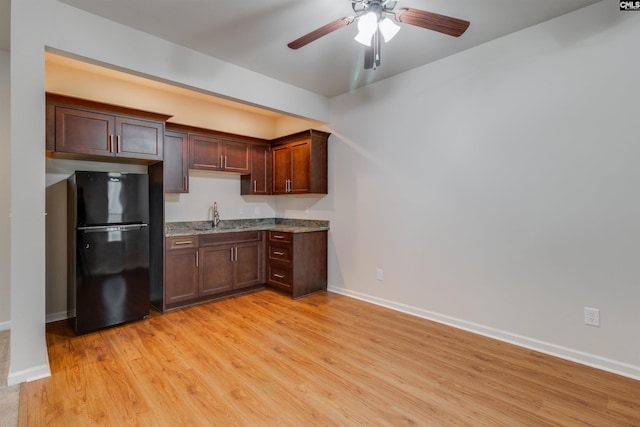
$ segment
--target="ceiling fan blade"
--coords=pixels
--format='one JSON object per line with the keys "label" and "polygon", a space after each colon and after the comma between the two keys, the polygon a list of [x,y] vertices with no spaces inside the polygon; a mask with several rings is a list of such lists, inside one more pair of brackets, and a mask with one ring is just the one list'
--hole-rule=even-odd
{"label": "ceiling fan blade", "polygon": [[451,36],[458,37],[464,33],[469,26],[471,22],[439,14],[411,8],[405,8],[396,12],[397,19],[403,23],[416,26],[443,33]]}
{"label": "ceiling fan blade", "polygon": [[350,24],[354,21],[354,17],[343,17],[345,18],[338,19],[315,30],[287,44],[288,47],[292,49],[298,49],[332,32],[337,30]]}

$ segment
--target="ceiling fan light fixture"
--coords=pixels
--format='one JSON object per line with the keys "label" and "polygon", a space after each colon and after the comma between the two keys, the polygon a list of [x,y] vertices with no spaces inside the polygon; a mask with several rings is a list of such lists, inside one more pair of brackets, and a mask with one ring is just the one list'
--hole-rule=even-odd
{"label": "ceiling fan light fixture", "polygon": [[366,46],[371,46],[371,41],[373,34],[377,31],[378,27],[378,21],[377,16],[374,12],[369,12],[362,16],[358,20],[358,27],[359,33],[353,38],[358,42]]}
{"label": "ceiling fan light fixture", "polygon": [[411,25],[455,37],[459,37],[466,31],[470,24],[468,21],[418,9],[408,8],[401,8],[395,11],[397,0],[349,0],[355,15],[335,20],[287,44],[290,49],[298,49],[326,35],[357,21],[358,33],[354,38],[357,42],[366,46],[364,57],[364,69],[376,69],[380,64],[381,41],[388,42],[401,30],[399,24]]}
{"label": "ceiling fan light fixture", "polygon": [[386,17],[380,21],[378,25],[383,37],[385,42],[389,42],[400,30],[400,25],[395,24],[390,18]]}

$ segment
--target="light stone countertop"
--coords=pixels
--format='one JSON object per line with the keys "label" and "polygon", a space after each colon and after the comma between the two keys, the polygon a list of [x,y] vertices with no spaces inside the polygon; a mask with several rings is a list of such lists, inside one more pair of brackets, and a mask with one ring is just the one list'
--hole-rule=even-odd
{"label": "light stone countertop", "polygon": [[251,231],[276,231],[294,233],[300,233],[320,231],[329,231],[329,221],[292,219],[270,218],[259,219],[221,220],[216,230],[212,226],[212,221],[202,221],[170,222],[165,224],[165,237],[174,237],[190,235]]}

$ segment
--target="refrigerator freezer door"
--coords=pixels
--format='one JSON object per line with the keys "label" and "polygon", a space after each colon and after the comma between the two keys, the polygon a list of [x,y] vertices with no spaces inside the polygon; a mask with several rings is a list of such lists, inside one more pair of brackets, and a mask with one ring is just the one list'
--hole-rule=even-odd
{"label": "refrigerator freezer door", "polygon": [[86,172],[78,171],[75,175],[76,188],[77,220],[77,227],[113,224],[126,224],[149,223],[149,213],[148,176],[143,174],[108,172]]}
{"label": "refrigerator freezer door", "polygon": [[77,333],[83,333],[130,321],[142,319],[149,314],[149,230],[147,225],[133,227],[114,227],[94,228],[76,231],[76,249],[77,255],[75,288],[75,318],[73,322]]}

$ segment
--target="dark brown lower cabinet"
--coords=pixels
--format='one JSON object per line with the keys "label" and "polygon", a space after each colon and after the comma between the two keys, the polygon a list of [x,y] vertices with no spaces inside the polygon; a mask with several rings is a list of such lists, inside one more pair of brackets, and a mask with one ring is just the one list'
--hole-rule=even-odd
{"label": "dark brown lower cabinet", "polygon": [[171,237],[166,239],[164,298],[163,307],[156,307],[163,311],[174,308],[232,294],[264,285],[264,231],[259,231],[219,233],[195,236]]}
{"label": "dark brown lower cabinet", "polygon": [[267,284],[291,294],[293,298],[298,298],[311,293],[327,289],[327,231],[320,231],[304,233],[292,233],[269,231],[267,235]]}
{"label": "dark brown lower cabinet", "polygon": [[215,233],[178,237],[168,237],[165,241],[165,250],[164,300],[162,304],[153,303],[159,310],[163,311],[263,287],[265,284],[289,294],[295,299],[311,293],[327,289],[327,231],[296,233],[269,231],[244,231],[240,232]]}
{"label": "dark brown lower cabinet", "polygon": [[246,239],[253,240],[248,242],[237,241],[232,244],[215,244],[200,248],[201,267],[199,295],[213,295],[228,291],[250,287],[254,285],[264,284],[263,252],[263,246],[262,232],[248,234]]}
{"label": "dark brown lower cabinet", "polygon": [[[184,301],[189,301],[198,298],[199,259],[198,248],[198,236],[187,236],[185,237],[174,237],[166,239],[165,279],[164,296],[164,305],[169,306],[178,304]],[[156,307],[161,309],[164,307]]]}

